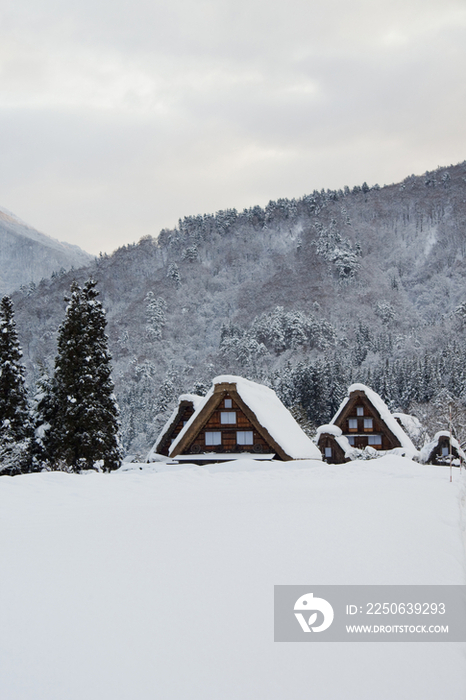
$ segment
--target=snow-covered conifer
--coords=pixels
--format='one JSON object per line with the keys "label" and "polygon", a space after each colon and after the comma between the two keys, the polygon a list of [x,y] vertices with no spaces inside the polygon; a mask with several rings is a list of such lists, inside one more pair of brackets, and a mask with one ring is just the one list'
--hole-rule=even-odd
{"label": "snow-covered conifer", "polygon": [[147,320],[146,329],[150,338],[152,339],[159,340],[162,338],[162,331],[165,324],[165,311],[167,307],[166,301],[161,297],[156,298],[153,292],[149,291],[145,298],[146,306],[146,316]]}
{"label": "snow-covered conifer", "polygon": [[181,285],[181,279],[178,265],[175,263],[171,263],[168,268],[167,273],[167,277],[171,279],[174,283],[176,288],[178,289]]}
{"label": "snow-covered conifer", "polygon": [[28,471],[30,467],[30,440],[32,433],[32,426],[28,406],[24,377],[25,370],[21,362],[22,353],[19,343],[15,325],[12,301],[9,296],[4,296],[0,303],[0,472],[10,474]]}
{"label": "snow-covered conifer", "polygon": [[197,261],[199,256],[198,249],[196,245],[192,245],[194,246],[190,246],[184,250],[182,255],[182,259],[187,261],[188,262],[192,263]]}
{"label": "snow-covered conifer", "polygon": [[119,413],[113,391],[108,340],[105,334],[106,318],[101,303],[97,300],[96,281],[88,280],[82,289],[73,281],[65,319],[59,330],[58,341],[58,352],[55,363],[55,372],[52,384],[52,398],[48,408],[51,427],[44,435],[44,446],[51,459],[52,467],[66,467],[77,471],[101,466],[106,471],[118,468],[121,462],[121,450],[119,438]]}
{"label": "snow-covered conifer", "polygon": [[32,443],[32,457],[35,468],[40,468],[48,466],[53,456],[47,452],[47,433],[51,427],[51,423],[55,423],[55,402],[52,388],[53,383],[45,364],[40,364],[40,376],[37,382],[37,388],[33,403],[34,427],[34,439]]}

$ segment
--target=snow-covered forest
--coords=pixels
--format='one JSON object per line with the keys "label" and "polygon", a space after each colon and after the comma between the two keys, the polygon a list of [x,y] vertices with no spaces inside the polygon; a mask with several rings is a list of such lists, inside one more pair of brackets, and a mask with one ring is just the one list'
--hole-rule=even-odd
{"label": "snow-covered forest", "polygon": [[460,441],[466,439],[466,353],[464,339],[466,327],[466,285],[464,275],[466,248],[466,162],[384,187],[366,185],[335,191],[317,191],[294,200],[283,199],[237,213],[235,209],[182,218],[177,227],[100,257],[84,268],[42,280],[36,287],[26,287],[12,295],[30,390],[40,377],[42,364],[52,369],[57,347],[57,332],[64,315],[64,297],[74,278],[81,285],[90,277],[97,279],[100,296],[107,313],[110,350],[113,357],[113,378],[121,414],[124,450],[144,455],[181,392],[204,392],[215,375],[232,372],[271,385],[308,431],[329,420],[352,381],[361,381],[380,393],[391,409],[416,414],[431,433],[446,427],[449,404],[453,406],[454,429]]}

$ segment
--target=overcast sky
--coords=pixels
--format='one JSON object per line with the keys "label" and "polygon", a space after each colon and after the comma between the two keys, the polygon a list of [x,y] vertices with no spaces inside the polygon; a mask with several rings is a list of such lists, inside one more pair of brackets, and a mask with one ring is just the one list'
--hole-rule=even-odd
{"label": "overcast sky", "polygon": [[98,254],[175,225],[179,217],[234,207],[240,209],[281,197],[297,197],[316,189],[391,182],[466,159],[466,0],[267,0],[10,0],[1,0],[0,17],[0,204],[43,232]]}

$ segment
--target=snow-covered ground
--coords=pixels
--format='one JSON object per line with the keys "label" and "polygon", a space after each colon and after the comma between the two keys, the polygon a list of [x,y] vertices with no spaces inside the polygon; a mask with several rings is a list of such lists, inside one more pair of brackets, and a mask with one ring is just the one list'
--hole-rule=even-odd
{"label": "snow-covered ground", "polygon": [[0,478],[0,697],[4,700],[263,700],[462,700],[466,697],[466,645],[449,643],[350,643],[279,644],[273,642],[273,585],[281,584],[465,584],[466,574],[461,508],[464,504],[466,478],[456,468],[450,485],[448,468],[424,466],[393,456],[374,461],[332,466],[312,461],[264,465],[245,460],[235,464],[208,467],[149,465],[107,475],[50,473]]}

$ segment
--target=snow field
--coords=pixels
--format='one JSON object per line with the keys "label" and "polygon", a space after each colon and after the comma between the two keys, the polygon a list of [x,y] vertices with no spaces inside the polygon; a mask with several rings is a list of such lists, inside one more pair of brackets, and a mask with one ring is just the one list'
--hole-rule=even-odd
{"label": "snow field", "polygon": [[250,460],[207,467],[151,465],[106,475],[47,473],[0,479],[0,697],[4,700],[219,700],[307,700],[413,700],[464,699],[466,692],[465,645],[443,643],[275,644],[273,640],[273,584],[464,584],[466,579],[466,562],[462,533],[461,504],[465,497],[465,477],[456,470],[451,485],[447,468],[423,466],[393,455],[376,461],[330,466],[314,461],[261,465]]}

